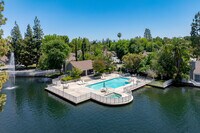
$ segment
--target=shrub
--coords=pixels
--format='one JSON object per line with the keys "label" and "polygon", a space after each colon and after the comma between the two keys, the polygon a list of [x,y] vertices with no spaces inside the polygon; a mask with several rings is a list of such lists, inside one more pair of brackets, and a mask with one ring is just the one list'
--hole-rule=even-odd
{"label": "shrub", "polygon": [[83,71],[77,68],[73,68],[73,70],[71,72],[71,77],[73,77],[73,79],[77,79],[80,78],[80,74],[81,75]]}
{"label": "shrub", "polygon": [[60,79],[63,81],[68,81],[74,79],[70,76],[66,76]]}

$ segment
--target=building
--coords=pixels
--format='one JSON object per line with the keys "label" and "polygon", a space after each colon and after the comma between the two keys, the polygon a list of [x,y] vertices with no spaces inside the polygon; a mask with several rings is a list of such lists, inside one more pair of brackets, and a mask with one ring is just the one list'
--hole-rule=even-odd
{"label": "building", "polygon": [[117,64],[121,63],[120,59],[118,58],[116,53],[113,51],[108,51],[106,50],[103,52],[104,56],[110,57],[113,62]]}
{"label": "building", "polygon": [[191,63],[192,69],[191,68],[190,76],[191,80],[193,80],[197,82],[200,82],[200,60],[196,61],[192,61]]}
{"label": "building", "polygon": [[71,71],[73,68],[77,68],[83,71],[82,76],[85,76],[90,75],[94,73],[92,62],[92,60],[85,60],[83,61],[71,61],[67,64],[66,69],[67,71]]}

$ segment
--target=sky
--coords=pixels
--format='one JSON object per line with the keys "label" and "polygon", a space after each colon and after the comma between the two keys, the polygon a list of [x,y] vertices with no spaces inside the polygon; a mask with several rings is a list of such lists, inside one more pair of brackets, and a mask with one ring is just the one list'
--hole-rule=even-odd
{"label": "sky", "polygon": [[190,35],[191,25],[193,19],[195,14],[200,10],[200,0],[4,0],[5,4],[5,8],[4,15],[8,20],[5,26],[3,26],[4,32],[4,37],[10,36],[11,29],[12,29],[16,20],[23,36],[27,26],[29,24],[33,27],[33,22],[36,15],[39,19],[45,35],[50,34],[67,35],[70,39],[78,37],[86,37],[92,40],[99,40],[108,38],[113,39],[117,39],[117,33],[122,32],[122,39],[129,39],[138,36],[143,36],[145,28],[149,28],[153,37],[159,36],[162,37],[181,37],[185,36]]}

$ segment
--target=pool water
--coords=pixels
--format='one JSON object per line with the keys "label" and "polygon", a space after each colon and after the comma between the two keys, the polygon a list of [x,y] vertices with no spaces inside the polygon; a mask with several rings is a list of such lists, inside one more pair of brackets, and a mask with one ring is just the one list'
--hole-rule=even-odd
{"label": "pool water", "polygon": [[114,98],[118,98],[123,97],[119,94],[115,93],[111,93],[111,94],[106,95],[106,97]]}
{"label": "pool water", "polygon": [[122,86],[124,86],[128,84],[130,84],[130,82],[128,82],[129,78],[125,78],[121,77],[119,78],[115,78],[101,82],[89,85],[87,87],[91,88],[95,90],[99,90],[106,87],[107,88],[114,88],[112,89],[118,88]]}

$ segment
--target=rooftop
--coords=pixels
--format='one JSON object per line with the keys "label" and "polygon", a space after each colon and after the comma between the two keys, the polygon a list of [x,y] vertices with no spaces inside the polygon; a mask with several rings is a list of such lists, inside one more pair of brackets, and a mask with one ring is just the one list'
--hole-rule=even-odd
{"label": "rooftop", "polygon": [[88,70],[93,69],[92,60],[85,60],[83,61],[73,61],[69,62],[73,65],[72,66],[81,70]]}

